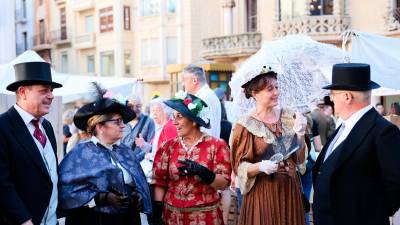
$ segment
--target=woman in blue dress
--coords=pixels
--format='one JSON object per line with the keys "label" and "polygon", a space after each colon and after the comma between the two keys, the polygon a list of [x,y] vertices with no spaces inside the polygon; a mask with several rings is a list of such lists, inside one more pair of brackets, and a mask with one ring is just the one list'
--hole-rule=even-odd
{"label": "woman in blue dress", "polygon": [[93,135],[88,142],[78,144],[68,153],[59,166],[59,209],[66,213],[66,225],[84,225],[89,224],[94,225],[98,224],[105,225],[132,225],[141,224],[139,213],[151,214],[151,204],[149,190],[145,176],[135,156],[128,146],[120,143],[124,124],[135,118],[135,113],[127,107],[112,99],[104,98],[101,91],[97,100],[80,108],[74,116],[74,123],[77,128],[88,132]]}

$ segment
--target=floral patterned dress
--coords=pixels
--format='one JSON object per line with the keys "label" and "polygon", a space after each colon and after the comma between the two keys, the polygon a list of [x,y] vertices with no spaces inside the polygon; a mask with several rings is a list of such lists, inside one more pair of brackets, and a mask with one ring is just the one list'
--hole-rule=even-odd
{"label": "floral patterned dress", "polygon": [[230,153],[227,145],[223,140],[212,137],[208,135],[204,135],[191,149],[187,150],[183,147],[179,137],[170,140],[164,143],[158,151],[155,157],[153,167],[153,184],[167,189],[164,199],[165,205],[163,217],[164,216],[164,224],[185,225],[193,224],[216,225],[223,224],[222,213],[220,206],[220,198],[217,190],[205,183],[197,176],[180,176],[178,169],[179,165],[178,160],[190,159],[208,168],[216,174],[222,175],[226,180],[230,181],[231,168],[230,159]]}

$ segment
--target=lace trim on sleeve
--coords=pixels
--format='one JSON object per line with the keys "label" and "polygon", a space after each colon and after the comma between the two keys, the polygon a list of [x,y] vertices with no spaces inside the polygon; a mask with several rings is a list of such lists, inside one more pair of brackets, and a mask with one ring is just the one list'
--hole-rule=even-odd
{"label": "lace trim on sleeve", "polygon": [[240,163],[238,169],[238,174],[237,176],[240,190],[242,195],[244,195],[248,193],[254,185],[256,178],[257,177],[249,178],[247,175],[248,168],[251,163],[247,162],[243,161],[245,162]]}

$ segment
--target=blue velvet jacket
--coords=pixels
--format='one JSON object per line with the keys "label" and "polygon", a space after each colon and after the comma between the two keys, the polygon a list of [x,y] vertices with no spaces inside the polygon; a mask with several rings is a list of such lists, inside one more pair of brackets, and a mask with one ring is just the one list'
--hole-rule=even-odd
{"label": "blue velvet jacket", "polygon": [[[78,208],[85,205],[89,202],[99,193],[104,192],[108,192],[111,187],[121,193],[125,193],[124,183],[122,170],[111,162],[111,158],[109,150],[99,146],[90,141],[89,142],[81,143],[75,146],[65,157],[59,165],[59,208],[62,210]],[[151,214],[151,201],[149,188],[146,179],[139,162],[130,148],[123,144],[121,144],[113,150],[114,155],[122,166],[126,169],[132,178],[137,190],[142,196],[144,205],[143,213]],[[95,206],[94,210],[99,212],[108,213],[121,213],[120,210],[111,206]]]}

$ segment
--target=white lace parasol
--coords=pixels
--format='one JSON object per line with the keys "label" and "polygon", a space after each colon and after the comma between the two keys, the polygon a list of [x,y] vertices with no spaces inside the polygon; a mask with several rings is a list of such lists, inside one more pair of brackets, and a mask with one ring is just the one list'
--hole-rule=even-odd
{"label": "white lace parasol", "polygon": [[301,112],[306,112],[311,110],[314,105],[321,99],[329,93],[325,90],[320,88],[329,83],[333,64],[343,62],[342,58],[343,54],[342,50],[334,46],[317,42],[306,36],[297,35],[295,36],[288,36],[273,42],[265,43],[257,53],[244,62],[238,71],[234,73],[231,81],[229,84],[232,90],[232,95],[234,104],[238,105],[240,116],[251,112],[255,106],[254,99],[246,99],[243,90],[241,86],[256,76],[264,66],[271,67],[274,71],[278,73],[278,81],[280,93],[279,100],[280,107],[288,107]]}

